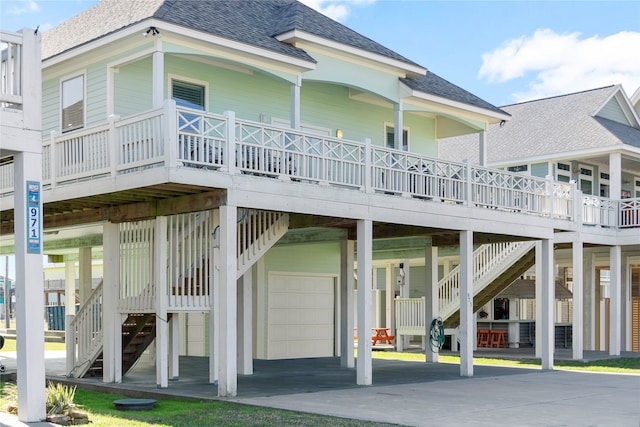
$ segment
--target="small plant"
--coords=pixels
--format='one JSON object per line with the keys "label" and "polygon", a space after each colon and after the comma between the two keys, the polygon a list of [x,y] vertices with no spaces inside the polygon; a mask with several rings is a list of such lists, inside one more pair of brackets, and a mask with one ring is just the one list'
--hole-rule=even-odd
{"label": "small plant", "polygon": [[1,398],[0,401],[2,405],[2,410],[12,414],[17,415],[18,398],[17,393],[17,388],[16,384],[10,383],[2,383],[0,389],[2,393],[0,393]]}
{"label": "small plant", "polygon": [[75,386],[71,387],[60,384],[54,384],[49,381],[46,390],[46,410],[47,414],[65,414],[75,407],[74,400],[76,388]]}

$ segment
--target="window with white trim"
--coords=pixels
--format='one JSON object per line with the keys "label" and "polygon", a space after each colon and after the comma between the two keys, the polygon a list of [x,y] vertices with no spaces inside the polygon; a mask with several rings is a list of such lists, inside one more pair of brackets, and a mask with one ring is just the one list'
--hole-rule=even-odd
{"label": "window with white trim", "polygon": [[526,165],[521,165],[511,166],[507,167],[507,171],[527,175],[529,174],[529,165],[524,164]]}
{"label": "window with white trim", "polygon": [[610,197],[610,175],[607,173],[601,172],[600,175],[599,186],[600,192],[600,196],[602,197],[606,197],[606,198]]}
{"label": "window with white trim", "polygon": [[583,165],[579,165],[579,174],[578,178],[579,188],[583,194],[594,195],[593,174],[594,172],[593,167]]}
{"label": "window with white trim", "polygon": [[640,198],[640,177],[634,177],[634,197],[636,198]]}
{"label": "window with white trim", "polygon": [[555,176],[556,181],[561,182],[569,183],[571,180],[571,165],[567,163],[562,163],[558,162],[556,165],[556,178]]}
{"label": "window with white trim", "polygon": [[205,110],[205,86],[175,79],[173,78],[171,88],[171,97],[175,100],[177,105],[179,106],[201,110]]}
{"label": "window with white trim", "polygon": [[84,75],[80,75],[61,81],[61,131],[66,132],[83,128],[85,123],[85,102]]}
{"label": "window with white trim", "polygon": [[[387,148],[395,148],[395,128],[389,125],[385,125],[385,140]],[[402,148],[401,146],[402,151],[408,151],[409,141],[409,130],[404,127],[402,137]]]}

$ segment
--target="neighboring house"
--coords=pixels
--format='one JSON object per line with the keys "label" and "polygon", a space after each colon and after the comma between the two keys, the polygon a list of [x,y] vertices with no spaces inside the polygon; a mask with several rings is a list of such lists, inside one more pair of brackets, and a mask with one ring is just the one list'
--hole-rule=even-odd
{"label": "neighboring house", "polygon": [[[45,253],[80,258],[79,269],[90,272],[90,259],[103,258],[103,283],[84,299],[67,335],[78,336],[77,350],[68,362],[70,373],[101,372],[104,382],[119,382],[149,344],[155,343],[156,384],[165,388],[178,374],[178,355],[209,355],[209,378],[222,396],[237,394],[237,375],[253,373],[252,359],[340,356],[342,366],[354,367],[354,317],[359,331],[357,384],[372,384],[371,341],[363,338],[373,326],[388,326],[404,334],[423,335],[431,320],[439,316],[460,329],[461,375],[473,376],[474,314],[536,261],[541,273],[538,345],[544,370],[553,368],[554,244],[557,236],[582,232],[579,195],[572,184],[437,158],[441,139],[469,134],[482,141],[487,129],[511,118],[509,113],[484,101],[396,53],[297,2],[289,1],[103,1],[45,33],[43,41],[43,164]],[[0,167],[0,192],[3,220],[13,212],[14,192],[10,160]],[[614,222],[610,244],[620,248],[639,239],[626,223]],[[613,303],[610,354],[620,354],[622,316]],[[393,296],[410,297],[412,285],[421,295],[412,316]],[[13,233],[9,219],[0,228],[2,234]],[[427,347],[427,360],[437,362],[437,353]],[[468,146],[469,158],[479,149],[475,141]],[[611,270],[621,271],[620,258]]]}
{"label": "neighboring house", "polygon": [[[629,99],[620,85],[601,88],[501,107],[512,116],[508,122],[489,126],[486,136],[487,166],[503,169],[527,176],[549,177],[558,182],[574,182],[581,194],[581,220],[585,227],[569,235],[557,233],[556,243],[582,242],[585,250],[579,265],[584,279],[584,348],[597,349],[609,349],[609,344],[605,339],[609,299],[614,302],[616,290],[609,285],[610,251],[616,248],[615,242],[622,242],[621,253],[623,266],[620,279],[620,310],[624,321],[621,325],[626,350],[640,351],[640,248],[637,230],[640,225],[637,209],[640,202],[640,122],[638,116],[640,89]],[[439,152],[441,158],[453,160],[468,158],[473,162],[479,162],[477,152],[467,150],[474,137],[464,136],[440,141]],[[559,243],[555,253],[558,275],[564,285],[575,287],[572,250]],[[571,306],[563,308],[558,306],[558,323],[572,322],[571,316],[562,316],[571,312]],[[621,240],[617,223],[634,230],[634,235]]]}

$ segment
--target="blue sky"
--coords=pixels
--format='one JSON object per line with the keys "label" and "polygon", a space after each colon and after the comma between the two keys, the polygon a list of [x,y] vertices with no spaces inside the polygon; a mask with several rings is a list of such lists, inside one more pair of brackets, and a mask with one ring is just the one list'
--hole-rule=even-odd
{"label": "blue sky", "polygon": [[[498,106],[614,84],[622,84],[629,97],[640,85],[640,2],[636,1],[436,1],[414,0],[302,0],[307,4],[340,21],[349,27],[424,66],[436,74]],[[0,0],[0,28],[13,31],[24,27],[48,29],[94,4],[98,0]]]}

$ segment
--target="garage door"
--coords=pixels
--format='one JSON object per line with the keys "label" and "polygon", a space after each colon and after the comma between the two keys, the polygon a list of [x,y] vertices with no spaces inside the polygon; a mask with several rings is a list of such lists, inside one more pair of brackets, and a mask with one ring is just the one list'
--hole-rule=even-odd
{"label": "garage door", "polygon": [[313,357],[330,357],[334,355],[334,297],[335,280],[334,276],[321,276],[278,274],[271,273],[268,280],[268,292],[267,335],[268,339],[267,354],[268,359],[302,358]]}

